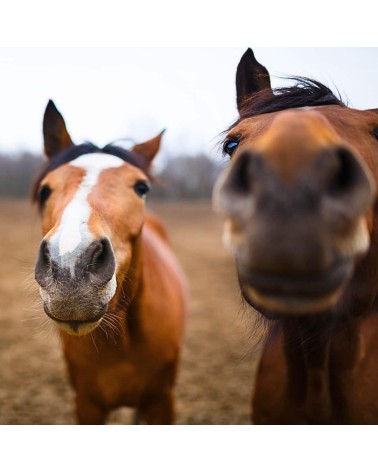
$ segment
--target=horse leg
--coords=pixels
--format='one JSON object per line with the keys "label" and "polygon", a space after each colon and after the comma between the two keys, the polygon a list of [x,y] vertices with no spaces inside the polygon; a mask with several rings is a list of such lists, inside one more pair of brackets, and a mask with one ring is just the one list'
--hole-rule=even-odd
{"label": "horse leg", "polygon": [[142,424],[159,425],[164,425],[173,424],[175,416],[174,399],[172,392],[168,391],[158,395],[150,396],[141,403],[136,414]]}
{"label": "horse leg", "polygon": [[97,425],[104,424],[108,413],[107,409],[87,396],[79,394],[76,397],[76,418],[78,424],[87,425]]}

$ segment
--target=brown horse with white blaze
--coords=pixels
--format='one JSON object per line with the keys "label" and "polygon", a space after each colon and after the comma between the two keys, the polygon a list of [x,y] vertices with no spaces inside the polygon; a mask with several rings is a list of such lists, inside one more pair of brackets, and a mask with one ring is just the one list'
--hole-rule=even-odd
{"label": "brown horse with white blaze", "polygon": [[150,186],[150,165],[160,146],[161,135],[141,144],[135,145],[131,151],[112,145],[99,148],[92,144],[73,145],[62,116],[51,100],[45,111],[43,126],[45,149],[48,160],[34,185],[33,199],[38,205],[42,220],[43,237],[35,270],[35,277],[39,285],[45,311],[58,327],[71,382],[76,394],[76,415],[80,424],[104,424],[109,411],[121,406],[134,407],[140,421],[149,424],[171,424],[174,420],[174,401],[173,392],[182,338],[187,299],[186,281],[168,243],[165,228],[158,218],[145,212],[145,196]]}
{"label": "brown horse with white blaze", "polygon": [[313,80],[297,78],[294,86],[272,90],[268,70],[258,62],[249,48],[238,65],[236,79],[239,119],[228,129],[223,150],[232,158],[230,163],[218,181],[214,193],[215,205],[225,215],[224,240],[234,254],[242,293],[247,302],[269,320],[269,333],[265,342],[257,375],[252,407],[252,418],[255,423],[290,424],[378,423],[378,299],[378,220],[376,198],[378,171],[378,110],[361,111],[349,108],[325,86]]}

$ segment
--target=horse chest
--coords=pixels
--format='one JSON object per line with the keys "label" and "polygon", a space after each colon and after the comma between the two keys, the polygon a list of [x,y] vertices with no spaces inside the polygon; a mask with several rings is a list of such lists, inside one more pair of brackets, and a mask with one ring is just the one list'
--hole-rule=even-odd
{"label": "horse chest", "polygon": [[140,398],[151,382],[151,372],[138,362],[126,359],[127,360],[120,360],[111,364],[102,365],[95,373],[94,378],[98,395],[104,400],[106,404],[112,407],[121,406],[136,406]]}
{"label": "horse chest", "polygon": [[[265,346],[256,381],[256,389],[253,402],[253,422],[263,424],[334,424],[367,423],[377,421],[378,416],[378,395],[373,387],[378,381],[378,375],[373,360],[378,358],[378,350],[374,345],[372,333],[378,331],[378,323],[369,323],[362,332],[351,324],[350,329],[342,331],[333,337],[332,342],[326,344],[323,348],[305,355],[302,345],[290,350],[286,348],[282,331],[276,333]],[[369,356],[365,355],[369,350]]]}
{"label": "horse chest", "polygon": [[160,379],[160,372],[163,372],[166,363],[164,359],[157,358],[153,353],[138,345],[134,346],[125,345],[120,346],[113,345],[98,346],[97,350],[89,347],[83,356],[83,350],[76,352],[72,348],[65,351],[67,363],[72,383],[77,392],[85,393],[97,398],[99,402],[103,403],[109,408],[115,408],[121,406],[137,406],[142,397],[154,391]]}

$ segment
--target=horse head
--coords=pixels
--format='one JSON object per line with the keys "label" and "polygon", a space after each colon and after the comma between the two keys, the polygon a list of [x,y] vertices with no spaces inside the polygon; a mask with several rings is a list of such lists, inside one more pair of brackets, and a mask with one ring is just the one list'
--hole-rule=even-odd
{"label": "horse head", "polygon": [[150,165],[159,148],[161,134],[147,142],[135,145],[130,152],[111,144],[101,148],[89,143],[75,145],[67,131],[63,117],[50,100],[44,115],[43,128],[45,152],[48,160],[34,186],[33,199],[38,205],[42,220],[43,236],[35,269],[35,278],[38,283],[46,314],[56,322],[60,328],[71,334],[83,335],[96,328],[105,314],[109,303],[115,304],[120,300],[116,294],[123,290],[122,281],[138,274],[131,274],[137,265],[133,263],[138,254],[138,246],[144,219],[145,198],[150,186],[149,171]]}
{"label": "horse head", "polygon": [[228,130],[223,145],[224,153],[230,156],[230,162],[215,186],[214,195],[215,206],[224,214],[224,240],[235,256],[241,289],[245,299],[268,317],[292,315],[296,316],[324,312],[335,306],[345,292],[359,262],[369,251],[372,236],[376,187],[378,140],[378,115],[376,110],[361,111],[349,108],[325,86],[313,80],[298,78],[295,86],[272,90],[268,70],[258,62],[249,48],[237,67],[236,83],[239,118]]}

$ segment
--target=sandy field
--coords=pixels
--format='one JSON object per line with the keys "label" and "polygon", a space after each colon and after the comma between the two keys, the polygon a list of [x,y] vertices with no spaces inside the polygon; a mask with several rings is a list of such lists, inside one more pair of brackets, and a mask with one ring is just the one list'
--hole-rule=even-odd
{"label": "sandy field", "polygon": [[[254,314],[242,305],[238,289],[233,262],[221,244],[221,221],[213,212],[209,203],[154,203],[150,206],[167,224],[175,252],[188,278],[191,293],[190,312],[186,330],[176,391],[177,401],[177,424],[250,424],[250,400],[259,349],[256,347],[258,338],[254,330]],[[76,424],[73,414],[72,392],[68,383],[58,338],[42,309],[33,275],[34,264],[41,236],[37,212],[26,200],[13,201],[1,200],[0,205],[0,418],[0,424]],[[111,413],[108,424],[128,424],[131,420],[131,412],[126,407]]]}

